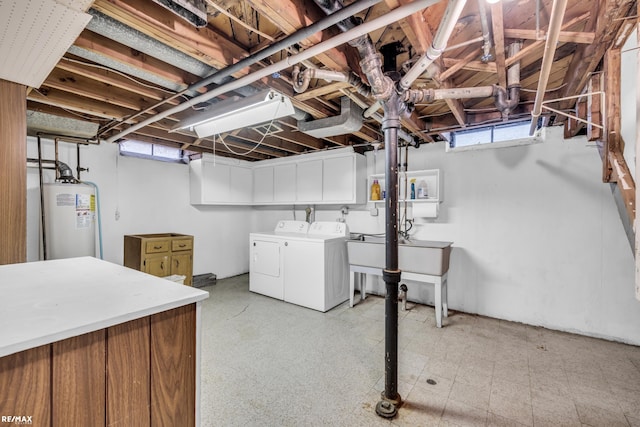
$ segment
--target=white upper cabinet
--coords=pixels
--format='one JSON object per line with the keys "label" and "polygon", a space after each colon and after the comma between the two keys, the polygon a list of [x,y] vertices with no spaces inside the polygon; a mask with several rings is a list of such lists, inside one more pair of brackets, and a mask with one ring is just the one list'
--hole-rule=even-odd
{"label": "white upper cabinet", "polygon": [[273,201],[276,203],[291,203],[296,200],[296,163],[286,163],[288,164],[274,165],[274,196]]}
{"label": "white upper cabinet", "polygon": [[356,153],[350,148],[346,148],[251,163],[204,155],[202,159],[194,160],[190,163],[191,203],[196,204],[274,205],[297,204],[364,204],[367,199],[366,164],[365,157]]}
{"label": "white upper cabinet", "polygon": [[190,199],[192,205],[209,204],[252,204],[252,169],[249,162],[235,161],[206,155],[201,158],[190,162]]}
{"label": "white upper cabinet", "polygon": [[253,170],[253,204],[273,203],[274,199],[274,166],[265,166],[263,167],[255,167]]}
{"label": "white upper cabinet", "polygon": [[297,180],[296,203],[316,203],[323,198],[323,159],[315,159],[313,160],[307,160],[298,162],[297,167]]}

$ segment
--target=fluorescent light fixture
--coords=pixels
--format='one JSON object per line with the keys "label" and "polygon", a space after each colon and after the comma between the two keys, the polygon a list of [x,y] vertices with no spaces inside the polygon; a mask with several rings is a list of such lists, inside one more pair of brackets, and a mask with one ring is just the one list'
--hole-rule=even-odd
{"label": "fluorescent light fixture", "polygon": [[289,98],[273,90],[266,90],[247,97],[233,97],[217,103],[207,110],[192,116],[180,122],[171,130],[190,129],[196,132],[197,136],[201,138],[263,123],[294,114],[294,108]]}

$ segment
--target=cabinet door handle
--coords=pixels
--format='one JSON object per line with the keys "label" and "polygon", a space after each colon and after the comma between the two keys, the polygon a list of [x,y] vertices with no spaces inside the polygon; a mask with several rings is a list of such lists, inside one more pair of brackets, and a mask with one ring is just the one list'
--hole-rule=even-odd
{"label": "cabinet door handle", "polygon": [[179,260],[176,259],[176,267],[180,266],[179,265]]}
{"label": "cabinet door handle", "polygon": [[160,266],[161,270],[164,270],[164,262],[161,262]]}
{"label": "cabinet door handle", "polygon": [[285,242],[285,246],[288,246],[288,242]]}

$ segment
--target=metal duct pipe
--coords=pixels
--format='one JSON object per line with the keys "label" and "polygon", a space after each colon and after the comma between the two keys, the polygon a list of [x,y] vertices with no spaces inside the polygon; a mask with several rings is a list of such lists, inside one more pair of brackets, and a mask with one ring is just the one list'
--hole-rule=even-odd
{"label": "metal duct pipe", "polygon": [[466,0],[450,0],[444,13],[442,20],[434,37],[432,44],[417,63],[411,68],[399,82],[399,86],[403,89],[409,89],[414,81],[421,75],[422,75],[428,66],[441,55],[446,46],[448,40],[466,3]]}
{"label": "metal duct pipe", "polygon": [[483,54],[480,60],[484,63],[490,62],[494,59],[491,53],[491,45],[492,45],[488,22],[487,13],[485,5],[485,0],[478,0],[479,12],[481,20],[482,33],[483,45]]}
{"label": "metal duct pipe", "polygon": [[168,116],[179,112],[225,93],[255,82],[274,73],[279,72],[296,64],[363,35],[392,23],[438,2],[438,0],[416,0],[411,3],[399,7],[371,21],[362,24],[346,32],[313,46],[302,52],[282,60],[241,78],[225,84],[210,91],[140,122],[127,128],[106,140],[109,142],[113,142],[133,132]]}
{"label": "metal duct pipe", "polygon": [[532,119],[529,134],[533,135],[537,125],[537,120],[541,113],[543,101],[555,53],[567,3],[567,0],[554,0],[552,7],[551,14],[544,51],[538,84],[536,92],[536,96],[532,112]]}

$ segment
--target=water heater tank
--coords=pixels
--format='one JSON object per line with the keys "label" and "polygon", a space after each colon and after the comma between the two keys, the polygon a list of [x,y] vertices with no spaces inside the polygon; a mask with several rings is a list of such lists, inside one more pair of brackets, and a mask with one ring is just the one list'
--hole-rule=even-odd
{"label": "water heater tank", "polygon": [[96,216],[96,204],[94,187],[83,184],[49,183],[43,187],[44,203],[46,248],[47,252],[46,259],[57,259],[84,256],[95,256],[96,250],[96,232],[95,228]]}

